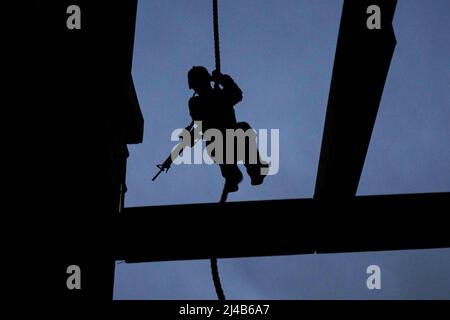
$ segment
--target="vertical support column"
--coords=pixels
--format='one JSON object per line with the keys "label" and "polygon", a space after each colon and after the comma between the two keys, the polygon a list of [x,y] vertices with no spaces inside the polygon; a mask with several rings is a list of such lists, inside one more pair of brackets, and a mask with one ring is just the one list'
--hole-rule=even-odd
{"label": "vertical support column", "polygon": [[[396,44],[392,23],[397,1],[393,0],[345,0],[342,15],[330,90],[314,197],[319,200],[332,198],[339,199],[352,197],[356,195],[358,186],[383,92],[385,83]],[[373,10],[376,6],[379,10],[378,18]]]}

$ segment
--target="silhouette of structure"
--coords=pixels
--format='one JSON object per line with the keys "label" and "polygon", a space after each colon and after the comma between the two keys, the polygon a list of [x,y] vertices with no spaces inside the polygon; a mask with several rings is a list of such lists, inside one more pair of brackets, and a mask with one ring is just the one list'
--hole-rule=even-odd
{"label": "silhouette of structure", "polygon": [[[21,63],[10,62],[16,71],[13,77],[13,107],[8,110],[8,117],[25,136],[9,133],[13,142],[9,146],[11,168],[19,168],[13,178],[7,178],[7,201],[13,204],[4,215],[4,224],[9,231],[2,234],[2,295],[47,298],[112,298],[115,260],[133,262],[295,254],[450,247],[444,215],[450,210],[450,193],[361,197],[355,196],[395,44],[392,23],[396,0],[345,0],[337,48],[314,199],[309,199],[134,208],[123,208],[127,151],[127,144],[142,142],[143,122],[131,76],[131,69],[137,0],[131,0],[112,3],[106,0],[82,1],[84,20],[80,31],[67,31],[64,13],[72,1],[35,1],[32,7],[12,12],[16,15],[31,13],[28,30],[12,29],[12,33],[31,46],[20,52]],[[383,13],[383,29],[370,31],[365,28],[366,7],[373,4],[379,5]],[[82,272],[82,290],[68,290],[66,284],[68,265],[80,265]],[[434,230],[424,239],[423,229]],[[413,210],[424,214],[413,215]]]}
{"label": "silhouette of structure", "polygon": [[[200,259],[207,259],[212,256],[228,258],[323,253],[356,252],[390,250],[436,248],[450,247],[445,225],[445,214],[450,208],[450,193],[435,194],[396,195],[357,197],[348,200],[322,201],[311,199],[282,200],[201,204],[126,208],[117,222],[117,228],[122,231],[121,237],[115,238],[116,260],[125,260],[130,263],[137,262],[168,261]],[[432,237],[427,238],[423,236],[423,230],[434,230]],[[426,213],[426,215],[412,215],[413,211]],[[173,236],[171,241],[163,241],[169,234]],[[159,246],[148,248],[156,242]],[[220,227],[215,227],[220,222]]]}
{"label": "silhouette of structure", "polygon": [[[14,168],[14,176],[8,184],[7,199],[12,205],[5,217],[4,225],[8,231],[3,242],[2,282],[4,295],[35,298],[112,298],[115,262],[112,244],[114,235],[113,222],[123,206],[123,197],[128,144],[141,143],[143,135],[143,121],[131,76],[137,0],[111,2],[106,0],[84,1],[52,1],[36,0],[18,4],[9,14],[14,16],[16,23],[10,30],[24,47],[17,51],[21,59],[14,64],[20,67],[14,77],[18,79],[15,96],[15,106],[7,110],[11,112],[6,119],[16,124],[10,136],[14,139],[10,150],[12,159],[10,168]],[[66,26],[67,8],[75,3],[81,7],[81,30],[69,30]],[[67,267],[76,264],[81,268],[81,290],[67,290]]]}
{"label": "silhouette of structure", "polygon": [[[115,244],[118,261],[137,262],[207,259],[211,256],[221,258],[299,254],[433,248],[450,247],[450,241],[445,233],[443,212],[450,210],[450,193],[361,197],[355,197],[396,41],[392,25],[397,0],[362,1],[346,0],[344,4],[334,66],[314,198],[309,199],[211,204],[131,208],[126,208],[116,224],[124,229],[123,238]],[[374,4],[379,5],[383,14],[381,30],[370,30],[366,28],[367,7]],[[168,234],[177,234],[176,240],[148,250],[148,245],[157,242]],[[425,228],[435,230],[431,238],[424,238],[420,235]],[[433,207],[432,216],[413,216],[412,211],[427,212]],[[146,232],[148,225],[159,226]],[[176,227],[170,221],[178,221]],[[220,222],[220,228],[212,227]]]}
{"label": "silhouette of structure", "polygon": [[[396,6],[398,0],[384,0],[380,1],[345,1],[342,15],[335,60],[330,90],[317,179],[314,198],[321,199],[351,197],[356,194],[358,185],[371,137],[389,68],[396,44],[396,40],[392,24]],[[381,8],[382,21],[380,30],[370,30],[366,27],[367,9],[372,3],[377,5]]]}

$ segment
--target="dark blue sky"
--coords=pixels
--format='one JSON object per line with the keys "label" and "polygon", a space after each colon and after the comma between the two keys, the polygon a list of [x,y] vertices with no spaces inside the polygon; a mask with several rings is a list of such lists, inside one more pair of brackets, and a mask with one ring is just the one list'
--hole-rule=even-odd
{"label": "dark blue sky", "polygon": [[[228,0],[220,2],[223,72],[231,74],[244,91],[244,100],[236,108],[238,119],[249,122],[254,128],[280,129],[280,172],[275,176],[268,177],[263,187],[251,187],[245,179],[238,194],[231,195],[231,201],[312,197],[314,188],[328,95],[343,0],[286,0],[280,1]],[[399,0],[395,21],[395,30],[398,41],[359,188],[358,194],[383,194],[450,191],[450,58],[450,2],[446,0]],[[142,0],[139,3],[133,73],[140,104],[146,120],[144,143],[130,148],[127,206],[137,206],[184,203],[215,202],[219,199],[223,181],[218,167],[203,165],[178,166],[154,183],[150,182],[157,164],[163,160],[174,144],[170,139],[171,130],[186,126],[190,121],[186,102],[192,94],[188,89],[186,73],[194,65],[203,65],[212,69],[214,62],[211,0],[156,1]],[[231,299],[377,298],[450,298],[450,250],[419,251],[221,260],[220,265],[225,291]],[[208,260],[130,265],[117,265],[115,298],[162,299],[204,299],[215,298],[210,276]],[[370,293],[365,286],[366,269],[369,264],[380,264],[383,274],[383,291]]]}

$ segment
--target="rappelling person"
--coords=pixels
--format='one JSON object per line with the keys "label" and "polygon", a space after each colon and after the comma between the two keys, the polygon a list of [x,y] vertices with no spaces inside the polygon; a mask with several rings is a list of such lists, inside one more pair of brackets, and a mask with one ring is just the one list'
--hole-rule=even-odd
{"label": "rappelling person", "polygon": [[[236,157],[238,153],[236,149],[237,145],[234,140],[234,160],[231,164],[226,160],[226,130],[231,129],[236,130],[240,129],[244,131],[252,130],[249,124],[245,122],[237,122],[235,114],[234,106],[242,100],[243,96],[241,90],[230,76],[226,75],[214,70],[211,75],[205,67],[199,66],[195,66],[188,73],[188,80],[189,88],[195,91],[194,95],[189,101],[189,110],[193,121],[201,121],[204,132],[210,129],[217,129],[222,133],[223,139],[223,161],[219,163],[222,175],[225,179],[225,185],[224,190],[226,193],[239,191],[238,185],[242,181],[243,176],[237,164],[238,160],[243,160],[252,185],[258,185],[262,184],[267,173],[269,165],[261,160],[256,147],[256,137],[247,139],[245,145],[245,159],[239,159]],[[256,150],[256,161],[249,161],[249,150]],[[209,150],[211,159],[215,160],[214,150]],[[207,146],[215,140],[206,142]],[[210,86],[212,82],[216,83],[214,87]]]}

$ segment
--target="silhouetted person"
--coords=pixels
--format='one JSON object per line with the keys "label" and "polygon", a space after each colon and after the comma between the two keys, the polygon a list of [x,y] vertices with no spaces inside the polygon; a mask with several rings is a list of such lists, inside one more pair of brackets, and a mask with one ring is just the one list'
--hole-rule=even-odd
{"label": "silhouetted person", "polygon": [[[223,161],[220,165],[222,175],[225,179],[225,188],[226,192],[234,192],[238,190],[238,184],[242,181],[243,176],[237,164],[237,160],[245,160],[236,158],[237,152],[235,143],[235,157],[232,164],[226,164],[226,129],[241,129],[245,131],[252,129],[247,122],[237,122],[234,109],[234,106],[242,100],[243,96],[241,90],[229,75],[225,75],[215,70],[211,75],[205,67],[198,66],[192,68],[188,74],[189,88],[194,90],[195,94],[189,101],[189,108],[191,117],[195,121],[202,121],[202,127],[203,133],[209,129],[216,129],[222,132],[223,138]],[[256,139],[247,139],[245,146],[246,159],[244,163],[251,180],[252,185],[258,185],[262,184],[265,177],[260,170],[269,166],[261,161],[256,146]],[[253,148],[257,152],[255,164],[249,164],[249,150]],[[212,87],[210,82],[215,82],[216,86]],[[211,158],[214,159],[214,154],[210,154]],[[207,142],[207,146],[212,142]]]}

